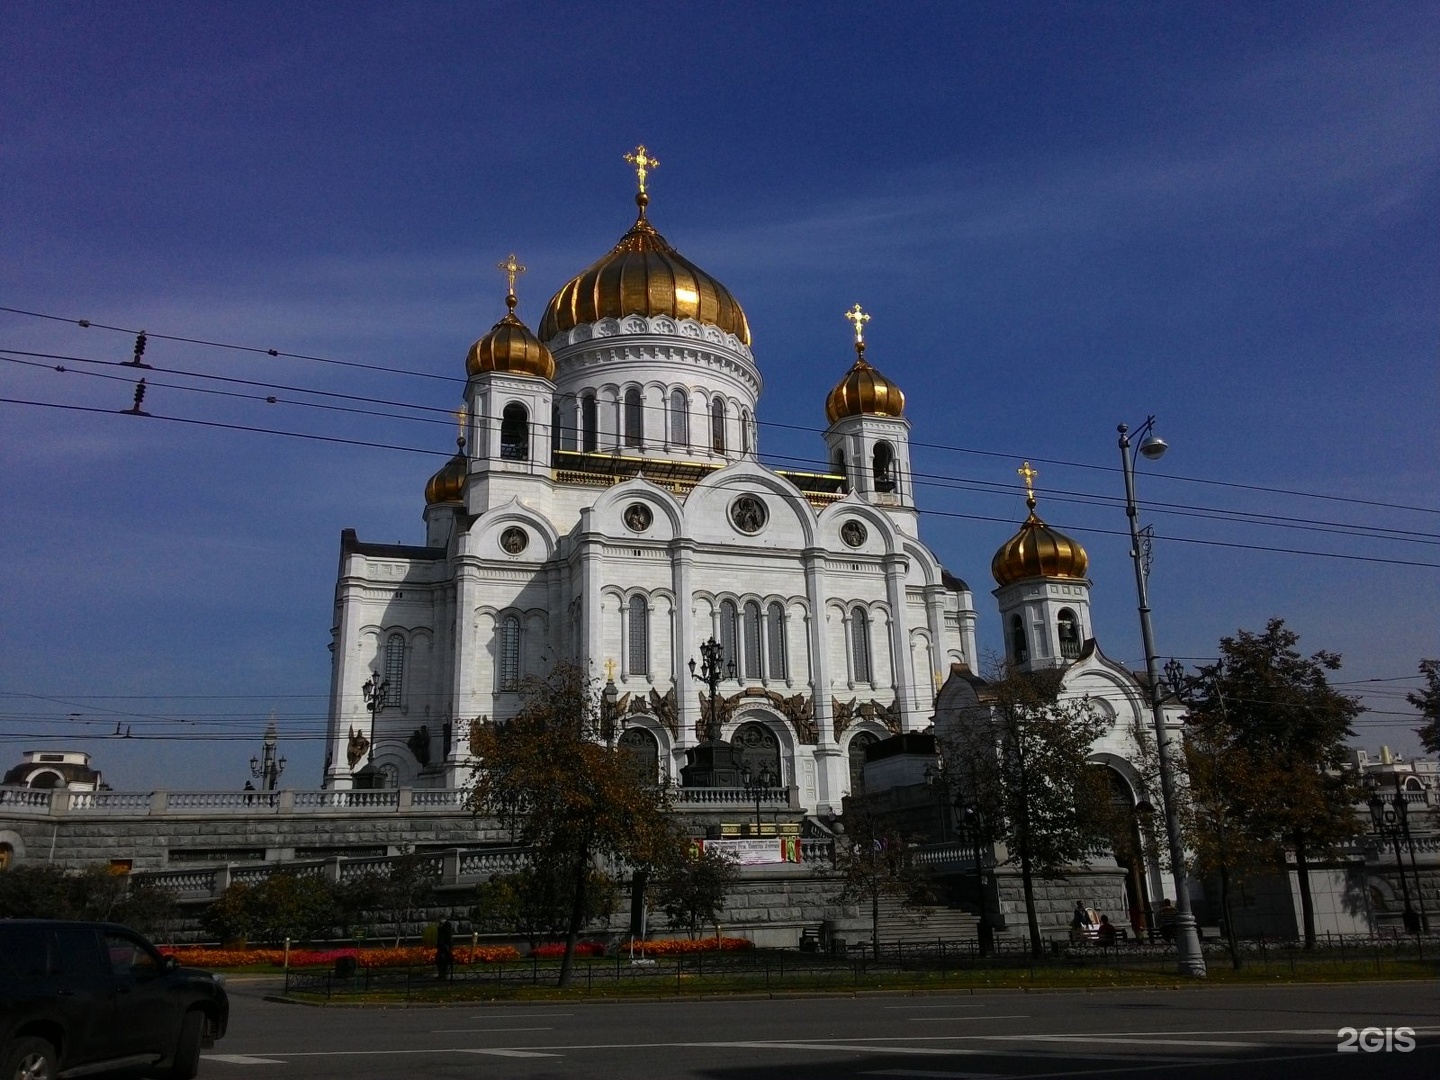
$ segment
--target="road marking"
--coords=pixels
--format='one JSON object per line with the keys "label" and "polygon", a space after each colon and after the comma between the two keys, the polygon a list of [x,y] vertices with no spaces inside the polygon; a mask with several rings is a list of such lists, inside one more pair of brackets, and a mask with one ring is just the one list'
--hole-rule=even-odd
{"label": "road marking", "polygon": [[475,1014],[467,1019],[479,1020],[499,1018],[505,1019],[524,1018],[550,1018],[571,1017],[576,1014],[568,1012],[560,1012],[540,1010],[527,1011],[519,1010],[512,1011],[504,1007],[497,1007],[494,1011],[484,1014]]}
{"label": "road marking", "polygon": [[944,1017],[922,1016],[915,1016],[906,1018],[912,1021],[924,1021],[928,1022],[939,1021],[986,1021],[994,1019],[1007,1019],[1012,1017],[974,1016],[960,1016]]}
{"label": "road marking", "polygon": [[908,1011],[959,1008],[985,1008],[989,1006],[985,1003],[952,1003],[950,1004],[915,1005],[891,1006],[885,1006],[885,1010],[903,1010]]}
{"label": "road marking", "polygon": [[505,1049],[466,1049],[458,1052],[473,1054],[512,1058],[553,1058],[562,1056],[561,1054]]}
{"label": "road marking", "polygon": [[431,1029],[430,1034],[448,1034],[452,1033],[463,1034],[486,1034],[494,1032],[539,1031],[553,1030],[553,1028],[548,1027],[519,1027],[485,1028],[447,1029]]}
{"label": "road marking", "polygon": [[986,1080],[1004,1075],[996,1073],[958,1072],[947,1072],[924,1070],[890,1069],[863,1072],[859,1075],[928,1078],[932,1080]]}
{"label": "road marking", "polygon": [[831,1052],[838,1050],[865,1053],[878,1053],[955,1056],[985,1054],[983,1050],[955,1048],[931,1048],[865,1045],[825,1042],[782,1042],[759,1041],[755,1042],[724,1042],[690,1044],[699,1047],[730,1048],[783,1049]]}
{"label": "road marking", "polygon": [[1109,1045],[1163,1046],[1186,1046],[1237,1049],[1256,1049],[1266,1045],[1261,1043],[1207,1039],[1186,1039],[1074,1035],[1018,1035],[1014,1036],[981,1036],[996,1041],[1024,1041],[1102,1043]]}
{"label": "road marking", "polygon": [[282,1060],[277,1059],[236,1054],[204,1054],[202,1060],[238,1065],[285,1064]]}

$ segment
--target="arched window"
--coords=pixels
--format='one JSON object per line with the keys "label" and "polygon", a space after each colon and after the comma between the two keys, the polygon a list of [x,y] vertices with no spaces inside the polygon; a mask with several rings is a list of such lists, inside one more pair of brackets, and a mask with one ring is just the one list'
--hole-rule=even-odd
{"label": "arched window", "polygon": [[405,640],[402,634],[392,633],[386,640],[384,678],[388,685],[383,706],[395,707],[400,705],[403,686],[405,653]]}
{"label": "arched window", "polygon": [[742,408],[740,416],[742,448],[742,452],[745,454],[751,453],[753,448],[752,443],[751,418],[749,410]]}
{"label": "arched window", "polygon": [[1058,634],[1061,656],[1067,659],[1074,659],[1079,657],[1081,644],[1080,630],[1077,616],[1073,610],[1067,608],[1060,611],[1057,618],[1058,628]]}
{"label": "arched window", "polygon": [[744,604],[744,624],[743,628],[744,640],[744,659],[743,674],[745,678],[763,679],[764,675],[761,665],[761,610],[759,604],[752,600]]}
{"label": "arched window", "polygon": [[870,624],[867,612],[863,607],[858,606],[853,609],[851,621],[852,637],[852,661],[853,681],[858,682],[873,682],[870,642]]}
{"label": "arched window", "polygon": [[631,387],[624,394],[624,442],[627,447],[641,447],[643,443],[643,407],[640,390]]}
{"label": "arched window", "polygon": [[505,406],[502,414],[501,433],[501,458],[505,460],[525,461],[529,459],[529,433],[528,412],[523,404],[513,402]]}
{"label": "arched window", "polygon": [[857,795],[864,791],[864,776],[863,769],[866,759],[866,749],[879,741],[874,733],[862,731],[854,735],[849,744],[848,753],[850,784],[850,794]]}
{"label": "arched window", "polygon": [[499,691],[518,691],[520,681],[520,619],[514,615],[508,615],[501,620],[498,647],[498,657]]}
{"label": "arched window", "polygon": [[577,434],[577,413],[578,403],[573,399],[568,399],[559,408],[556,421],[555,435],[557,447],[562,450],[572,451],[578,449]]}
{"label": "arched window", "polygon": [[689,448],[688,399],[683,389],[676,389],[671,392],[669,400],[670,404],[669,427],[671,444],[676,448]]}
{"label": "arched window", "polygon": [[1029,655],[1028,644],[1022,618],[1017,614],[1012,616],[1010,623],[1011,653],[1014,664],[1024,664],[1028,661]]}
{"label": "arched window", "polygon": [[598,412],[596,398],[592,395],[587,395],[581,398],[581,447],[583,451],[595,451],[598,447]]}
{"label": "arched window", "polygon": [[894,452],[893,448],[888,442],[880,441],[875,444],[873,455],[873,468],[874,488],[876,492],[890,493],[896,491]]}
{"label": "arched window", "polygon": [[742,762],[742,773],[749,778],[749,783],[766,787],[780,787],[783,783],[779,743],[774,733],[763,724],[751,721],[740,726],[732,739],[732,745],[739,749]]}
{"label": "arched window", "polygon": [[649,646],[648,623],[648,603],[644,596],[636,594],[629,599],[628,610],[627,675],[648,676],[648,652]]}
{"label": "arched window", "polygon": [[720,604],[720,642],[722,647],[721,666],[723,672],[728,673],[732,668],[738,670],[737,638],[738,622],[738,611],[734,601],[726,600]]}
{"label": "arched window", "polygon": [[657,780],[659,775],[659,746],[655,735],[643,727],[633,726],[625,730],[618,739],[618,746],[620,750],[630,756],[633,764],[640,775],[651,782]]}
{"label": "arched window", "polygon": [[785,630],[785,615],[783,605],[777,601],[770,604],[767,611],[768,676],[772,679],[783,679],[787,677]]}
{"label": "arched window", "polygon": [[726,424],[726,408],[724,400],[717,396],[711,400],[711,426],[712,448],[715,453],[724,453],[726,448],[725,428]]}

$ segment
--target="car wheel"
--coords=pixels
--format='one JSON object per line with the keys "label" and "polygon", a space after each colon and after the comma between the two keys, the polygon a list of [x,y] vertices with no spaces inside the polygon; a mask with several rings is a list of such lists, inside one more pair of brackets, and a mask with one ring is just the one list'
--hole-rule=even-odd
{"label": "car wheel", "polygon": [[44,1039],[31,1037],[17,1040],[5,1056],[0,1074],[0,1080],[54,1080],[57,1073],[57,1055],[54,1047]]}
{"label": "car wheel", "polygon": [[165,1080],[193,1080],[198,1071],[204,1017],[200,1010],[192,1009],[185,1014],[181,1027],[174,1056],[169,1066],[163,1073]]}

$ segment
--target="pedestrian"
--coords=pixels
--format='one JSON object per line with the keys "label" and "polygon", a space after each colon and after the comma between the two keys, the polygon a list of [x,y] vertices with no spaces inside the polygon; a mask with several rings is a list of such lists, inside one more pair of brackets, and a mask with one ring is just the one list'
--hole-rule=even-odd
{"label": "pedestrian", "polygon": [[446,918],[440,925],[437,933],[436,962],[438,978],[443,981],[450,979],[453,967],[454,929],[450,921]]}
{"label": "pedestrian", "polygon": [[1117,939],[1117,930],[1106,915],[1102,914],[1096,934],[1098,943],[1102,946],[1114,946]]}
{"label": "pedestrian", "polygon": [[1082,901],[1077,901],[1076,906],[1070,923],[1071,931],[1071,939],[1075,941],[1083,941],[1088,934],[1091,925],[1089,913]]}
{"label": "pedestrian", "polygon": [[1158,915],[1159,928],[1162,938],[1168,942],[1174,938],[1178,913],[1172,901],[1168,897],[1162,899]]}
{"label": "pedestrian", "polygon": [[1417,912],[1407,903],[1403,912],[1402,919],[1405,931],[1410,934],[1414,934],[1418,935],[1421,931],[1421,921]]}

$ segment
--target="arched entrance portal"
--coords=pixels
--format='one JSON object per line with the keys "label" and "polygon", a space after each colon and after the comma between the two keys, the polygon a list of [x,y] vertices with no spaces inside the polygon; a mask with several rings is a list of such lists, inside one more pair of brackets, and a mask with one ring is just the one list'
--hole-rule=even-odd
{"label": "arched entrance portal", "polygon": [[1135,795],[1129,782],[1113,767],[1104,765],[1110,792],[1110,819],[1108,823],[1111,847],[1118,865],[1126,871],[1125,888],[1129,923],[1138,937],[1154,926],[1154,915],[1148,891],[1146,868],[1146,851],[1142,837]]}
{"label": "arched entrance portal", "polygon": [[773,786],[780,786],[783,782],[779,742],[774,733],[763,724],[751,721],[740,726],[731,741],[740,752],[743,774],[748,775],[753,782]]}
{"label": "arched entrance portal", "polygon": [[658,778],[659,766],[659,744],[653,733],[642,727],[629,727],[622,733],[618,741],[619,748],[630,755],[637,770],[642,776],[652,779]]}
{"label": "arched entrance portal", "polygon": [[858,795],[864,791],[864,777],[863,770],[866,758],[866,749],[879,741],[877,736],[870,732],[859,732],[852,737],[848,747],[848,754],[851,795]]}

